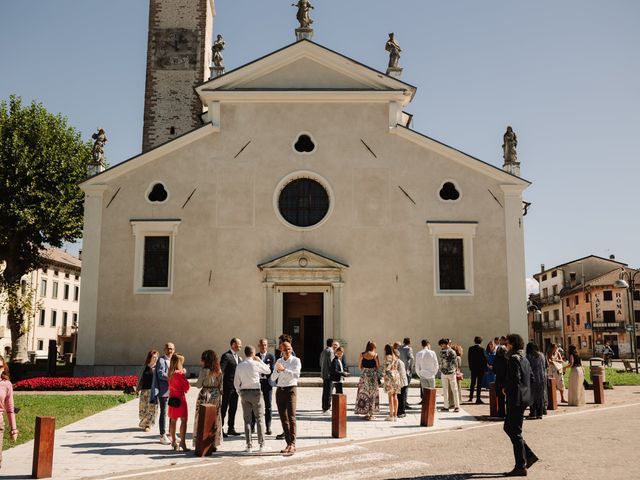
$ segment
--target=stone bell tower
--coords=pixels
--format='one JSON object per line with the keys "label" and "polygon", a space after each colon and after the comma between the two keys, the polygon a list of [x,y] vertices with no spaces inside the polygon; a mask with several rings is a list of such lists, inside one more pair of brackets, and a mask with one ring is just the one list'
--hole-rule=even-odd
{"label": "stone bell tower", "polygon": [[209,78],[209,67],[211,52],[213,21],[215,14],[215,0],[149,0],[149,22],[142,152],[144,152],[194,129],[202,125],[200,117],[204,108],[193,88]]}

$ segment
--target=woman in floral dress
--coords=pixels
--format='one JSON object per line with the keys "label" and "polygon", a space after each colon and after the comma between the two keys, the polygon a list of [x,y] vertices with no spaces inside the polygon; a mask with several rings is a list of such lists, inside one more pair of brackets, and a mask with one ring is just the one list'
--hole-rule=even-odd
{"label": "woman in floral dress", "polygon": [[195,420],[193,432],[193,447],[197,448],[196,442],[198,434],[198,418],[200,406],[204,404],[211,404],[216,406],[218,414],[217,419],[213,427],[214,443],[213,451],[216,451],[222,441],[222,427],[221,410],[222,388],[222,374],[218,355],[212,350],[205,350],[201,356],[201,370],[198,379],[196,383],[196,387],[201,389],[196,402],[195,415]]}
{"label": "woman in floral dress", "polygon": [[398,366],[399,359],[394,353],[392,346],[388,344],[385,347],[385,354],[383,372],[383,386],[385,391],[388,395],[389,401],[389,416],[384,420],[391,421],[396,421],[398,413],[398,398],[397,396],[401,389],[401,381]]}
{"label": "woman in floral dress", "polygon": [[364,415],[367,420],[371,420],[375,414],[379,412],[379,395],[378,384],[379,358],[376,349],[376,344],[372,341],[367,342],[366,350],[360,354],[358,363],[361,373],[358,385],[356,403],[354,413]]}
{"label": "woman in floral dress", "polygon": [[136,390],[139,396],[139,426],[147,433],[156,422],[158,403],[150,403],[151,390],[156,363],[159,357],[159,352],[155,350],[150,350],[147,355],[145,362],[145,366],[140,376]]}

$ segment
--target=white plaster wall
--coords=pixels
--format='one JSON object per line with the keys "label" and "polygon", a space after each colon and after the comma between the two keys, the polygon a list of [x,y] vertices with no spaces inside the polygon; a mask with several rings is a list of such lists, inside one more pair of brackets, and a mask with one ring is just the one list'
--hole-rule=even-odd
{"label": "white plaster wall", "polygon": [[[222,104],[221,131],[111,181],[105,199],[121,188],[108,210],[103,206],[95,354],[95,365],[141,365],[146,351],[171,339],[187,357],[187,363],[195,365],[203,349],[227,350],[230,337],[239,335],[245,343],[254,343],[265,331],[265,295],[258,264],[303,246],[348,264],[343,291],[343,336],[348,344],[347,358],[354,362],[368,338],[381,345],[410,335],[416,347],[424,336],[435,342],[444,335],[467,346],[477,334],[487,337],[508,333],[509,315],[504,211],[487,190],[504,201],[499,182],[388,132],[388,106],[381,104],[264,104]],[[176,239],[173,295],[133,295],[134,239],[129,219],[176,219],[182,219]],[[474,296],[434,296],[433,247],[426,220],[478,221],[474,247]],[[318,229],[302,232],[288,228],[277,219],[272,206],[274,188],[284,176],[296,170],[311,170],[324,176],[334,189],[336,205],[331,218]],[[167,204],[151,206],[143,196],[152,180],[162,180],[171,194]],[[299,131],[310,131],[318,143],[314,155],[298,155],[290,146]],[[438,199],[438,190],[444,179],[455,179],[463,194],[459,203],[447,204]],[[362,138],[377,155],[375,159],[361,143]],[[197,191],[183,209],[182,205],[195,187]],[[407,199],[398,186],[407,191],[416,204]],[[235,159],[235,155],[250,140],[250,145]]]}

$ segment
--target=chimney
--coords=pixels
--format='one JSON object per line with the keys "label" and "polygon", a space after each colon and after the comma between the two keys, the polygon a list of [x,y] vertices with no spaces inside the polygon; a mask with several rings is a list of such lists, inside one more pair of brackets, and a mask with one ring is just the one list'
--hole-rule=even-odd
{"label": "chimney", "polygon": [[543,272],[545,271],[545,265],[543,262],[540,266],[540,271]]}
{"label": "chimney", "polygon": [[576,272],[570,272],[570,286],[573,287],[576,285]]}

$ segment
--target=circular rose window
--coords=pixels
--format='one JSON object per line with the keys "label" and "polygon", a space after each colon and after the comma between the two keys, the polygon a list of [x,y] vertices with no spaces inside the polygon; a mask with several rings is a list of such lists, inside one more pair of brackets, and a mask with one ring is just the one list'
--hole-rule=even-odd
{"label": "circular rose window", "polygon": [[282,218],[288,223],[294,226],[302,228],[314,226],[322,221],[328,214],[330,207],[330,199],[329,194],[323,185],[319,182],[310,178],[295,178],[284,185],[278,196],[277,204],[278,210]]}

